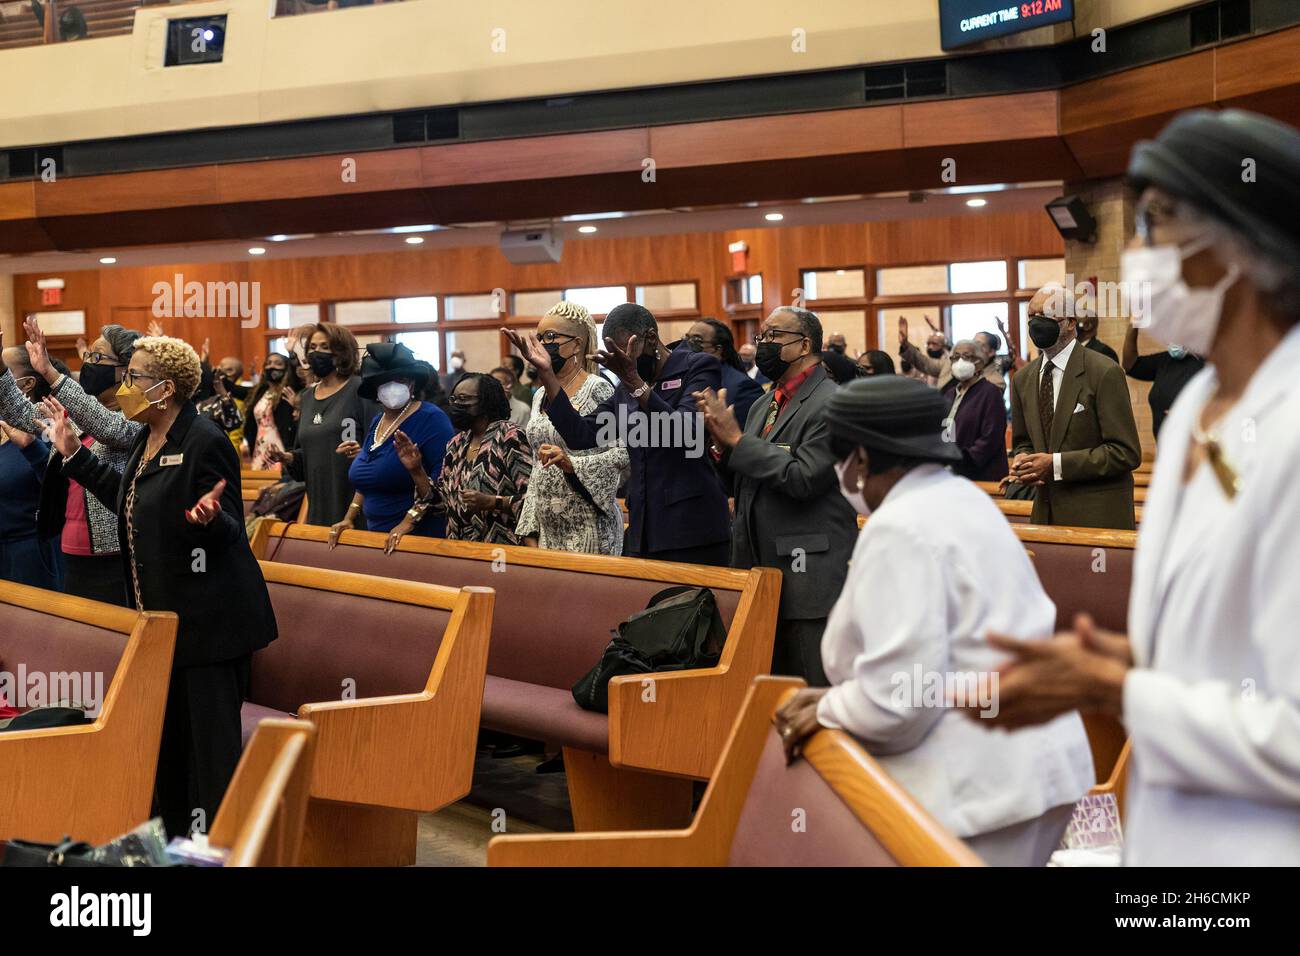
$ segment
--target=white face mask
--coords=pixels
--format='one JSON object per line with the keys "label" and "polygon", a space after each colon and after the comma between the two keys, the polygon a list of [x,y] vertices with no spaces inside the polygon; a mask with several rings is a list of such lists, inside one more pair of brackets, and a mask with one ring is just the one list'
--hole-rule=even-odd
{"label": "white face mask", "polygon": [[458,356],[453,356],[450,360],[449,364],[454,371],[458,371],[462,369],[464,365],[464,360]]}
{"label": "white face mask", "polygon": [[411,399],[411,391],[409,386],[402,382],[388,382],[378,387],[377,393],[380,403],[389,410],[397,410],[406,406]]}
{"label": "white face mask", "polygon": [[951,367],[953,376],[960,382],[965,382],[972,378],[975,372],[976,368],[975,364],[969,360],[964,358],[960,358],[952,362]]}
{"label": "white face mask", "polygon": [[1141,302],[1149,294],[1149,307],[1146,314],[1135,316],[1134,324],[1165,344],[1178,344],[1188,351],[1203,355],[1208,354],[1216,334],[1226,293],[1240,275],[1240,269],[1233,263],[1223,278],[1212,288],[1192,288],[1182,279],[1181,262],[1209,246],[1210,239],[1202,239],[1184,251],[1174,244],[1125,250],[1121,258],[1121,278],[1133,298]]}
{"label": "white face mask", "polygon": [[849,492],[844,489],[844,476],[847,465],[847,461],[835,463],[834,469],[837,477],[837,487],[846,500],[860,516],[868,516],[871,510],[863,497],[862,488],[862,480],[859,478],[857,491]]}

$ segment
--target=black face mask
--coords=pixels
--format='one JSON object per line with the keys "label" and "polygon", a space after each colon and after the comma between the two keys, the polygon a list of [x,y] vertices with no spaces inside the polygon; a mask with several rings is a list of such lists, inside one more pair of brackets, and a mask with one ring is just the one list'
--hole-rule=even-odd
{"label": "black face mask", "polygon": [[844,354],[845,350],[845,346],[837,344],[831,344],[827,346],[829,351],[835,352],[840,354]]}
{"label": "black face mask", "polygon": [[1033,316],[1028,321],[1028,332],[1033,343],[1040,349],[1048,349],[1056,344],[1060,336],[1060,326],[1055,320],[1042,316]]}
{"label": "black face mask", "polygon": [[472,410],[472,405],[468,408],[449,403],[448,410],[448,415],[454,428],[458,431],[463,431],[471,428],[476,417],[476,413]]}
{"label": "black face mask", "polygon": [[286,369],[277,367],[270,367],[265,370],[265,377],[269,382],[278,383],[284,379],[286,375]]}
{"label": "black face mask", "polygon": [[745,369],[747,371],[755,367],[755,360],[751,358],[747,360],[743,355],[740,359],[742,365]]}
{"label": "black face mask", "polygon": [[934,359],[939,359],[943,357],[944,353],[944,349],[940,348],[927,348],[927,352],[928,356]]}
{"label": "black face mask", "polygon": [[657,371],[659,362],[657,354],[643,354],[637,358],[636,364],[637,372],[643,382],[649,383],[653,381]]}
{"label": "black face mask", "polygon": [[116,373],[117,367],[112,365],[94,364],[84,363],[80,371],[79,383],[84,391],[89,395],[96,396],[117,385]]}
{"label": "black face mask", "polygon": [[543,345],[549,356],[552,370],[552,372],[558,375],[567,362],[569,358],[560,354],[560,347],[559,343],[547,343]]}
{"label": "black face mask", "polygon": [[774,342],[765,342],[757,345],[755,363],[762,374],[773,381],[779,380],[792,363],[781,358],[781,352],[784,346],[780,343]]}
{"label": "black face mask", "polygon": [[308,366],[318,378],[324,378],[335,370],[335,364],[332,352],[326,351],[316,351],[308,354],[307,358]]}

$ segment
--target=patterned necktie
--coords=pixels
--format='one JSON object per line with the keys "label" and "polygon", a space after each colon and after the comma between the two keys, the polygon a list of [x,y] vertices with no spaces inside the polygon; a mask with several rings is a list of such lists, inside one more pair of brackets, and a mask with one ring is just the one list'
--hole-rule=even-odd
{"label": "patterned necktie", "polygon": [[1054,365],[1044,357],[1038,400],[1040,418],[1045,442],[1050,443],[1050,438],[1054,413],[1055,399],[1053,385]]}
{"label": "patterned necktie", "polygon": [[785,394],[778,388],[773,388],[773,397],[761,433],[765,437],[770,433],[779,415],[780,411],[784,404]]}

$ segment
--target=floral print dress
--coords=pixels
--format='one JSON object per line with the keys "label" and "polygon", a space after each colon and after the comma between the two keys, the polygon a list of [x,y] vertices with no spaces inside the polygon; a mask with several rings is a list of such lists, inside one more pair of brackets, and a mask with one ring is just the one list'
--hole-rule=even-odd
{"label": "floral print dress", "polygon": [[[571,476],[555,466],[535,465],[517,527],[518,537],[535,536],[541,548],[565,551],[619,556],[622,552],[624,520],[617,498],[618,489],[627,476],[629,465],[628,453],[624,447],[570,450],[544,411],[545,389],[538,389],[526,431],[535,463],[541,445],[550,444],[565,449],[575,471]],[[600,375],[590,374],[570,401],[578,415],[588,415],[613,394],[613,386]]]}

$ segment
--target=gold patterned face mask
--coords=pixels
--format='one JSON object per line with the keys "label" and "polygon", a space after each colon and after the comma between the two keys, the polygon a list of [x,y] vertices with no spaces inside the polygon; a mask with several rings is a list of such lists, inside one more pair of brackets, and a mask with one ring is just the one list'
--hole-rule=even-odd
{"label": "gold patterned face mask", "polygon": [[147,393],[163,383],[159,382],[147,390],[142,390],[136,385],[127,386],[124,381],[116,393],[119,406],[124,416],[129,420],[138,420],[154,402],[147,397]]}

